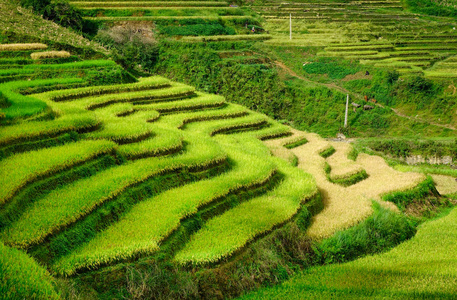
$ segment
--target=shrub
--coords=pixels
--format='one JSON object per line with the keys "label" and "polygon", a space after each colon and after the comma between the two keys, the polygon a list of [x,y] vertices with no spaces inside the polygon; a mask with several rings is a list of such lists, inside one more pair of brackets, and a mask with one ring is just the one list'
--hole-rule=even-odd
{"label": "shrub", "polygon": [[82,31],[83,25],[83,21],[81,13],[72,6],[71,6],[67,0],[55,0],[45,7],[43,11],[43,17],[63,26],[71,28],[78,31]]}
{"label": "shrub", "polygon": [[51,0],[21,0],[20,5],[27,8],[31,8],[36,12],[42,14],[47,6],[51,4]]}

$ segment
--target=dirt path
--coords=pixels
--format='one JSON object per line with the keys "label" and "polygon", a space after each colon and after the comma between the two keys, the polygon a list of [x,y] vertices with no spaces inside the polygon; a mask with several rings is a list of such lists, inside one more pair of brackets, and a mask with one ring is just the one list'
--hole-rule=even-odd
{"label": "dirt path", "polygon": [[[279,61],[275,61],[275,64],[283,70],[288,74],[301,80],[312,83],[318,85],[328,87],[326,88],[337,90],[345,94],[349,94],[354,98],[360,100],[364,100],[364,97],[360,94],[352,92],[348,90],[333,83],[328,84],[316,82],[304,77],[299,75],[283,63]],[[418,122],[428,124],[435,126],[452,130],[456,130],[455,126],[439,124],[434,122],[427,121],[423,119],[414,117],[408,116],[400,112],[396,109],[389,107],[387,108],[391,109],[399,118],[404,118]],[[375,105],[379,107],[386,108],[382,104],[376,103]]]}

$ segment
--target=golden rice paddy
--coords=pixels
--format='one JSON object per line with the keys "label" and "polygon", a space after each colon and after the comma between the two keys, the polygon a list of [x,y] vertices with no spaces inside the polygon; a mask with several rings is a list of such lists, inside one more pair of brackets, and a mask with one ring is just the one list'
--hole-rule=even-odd
{"label": "golden rice paddy", "polygon": [[[360,154],[355,162],[346,158],[351,149],[351,145],[346,143],[329,142],[315,134],[293,131],[295,135],[303,134],[307,138],[308,143],[290,150],[298,159],[298,167],[315,176],[318,187],[321,192],[324,205],[324,211],[313,217],[313,221],[307,233],[310,237],[318,239],[328,237],[336,232],[350,227],[362,221],[372,213],[372,200],[380,201],[383,206],[396,210],[395,204],[381,201],[381,195],[391,192],[410,189],[425,179],[425,175],[411,172],[403,173],[390,168],[381,157],[364,154]],[[346,188],[328,181],[325,171],[325,162],[330,164],[339,175],[359,169],[364,169],[370,177]],[[281,153],[280,157],[285,157],[284,151],[278,152],[275,148],[284,143],[284,139],[268,142],[268,145],[274,154]],[[326,159],[318,154],[330,146],[334,147],[336,151],[333,155]]]}

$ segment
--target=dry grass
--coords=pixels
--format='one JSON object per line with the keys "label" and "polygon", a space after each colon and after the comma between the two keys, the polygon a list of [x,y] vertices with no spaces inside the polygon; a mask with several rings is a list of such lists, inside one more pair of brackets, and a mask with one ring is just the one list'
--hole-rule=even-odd
{"label": "dry grass", "polygon": [[[298,157],[298,167],[313,175],[321,192],[324,204],[324,210],[313,218],[313,222],[308,231],[310,237],[319,239],[330,236],[337,231],[351,227],[368,217],[372,212],[372,199],[380,201],[383,194],[390,192],[412,188],[425,179],[424,175],[416,173],[403,173],[390,168],[381,157],[360,154],[355,163],[347,159],[347,152],[350,151],[350,146],[340,145],[334,145],[314,134],[308,133],[303,133],[309,142],[290,151]],[[332,164],[344,171],[353,168],[364,168],[370,177],[349,187],[345,187],[329,182],[324,169],[326,160],[318,154],[331,145],[336,146],[337,152],[330,157],[334,156]],[[392,203],[380,202],[385,206],[394,210],[398,209]],[[281,139],[275,142],[269,141],[269,147],[281,145]],[[341,154],[340,158],[344,163],[339,165],[338,158]],[[294,131],[294,135],[301,133]],[[357,166],[352,168],[351,164]]]}
{"label": "dry grass", "polygon": [[0,44],[0,51],[17,51],[34,50],[38,50],[47,49],[48,46],[44,44],[40,43],[18,43],[14,44]]}
{"label": "dry grass", "polygon": [[439,193],[443,195],[457,193],[457,182],[455,178],[456,177],[451,176],[432,174],[429,175],[434,179],[432,180],[436,183],[436,187]]}
{"label": "dry grass", "polygon": [[65,51],[48,51],[44,52],[36,52],[31,54],[31,58],[34,60],[44,59],[49,58],[67,58],[71,56],[71,55],[69,52]]}

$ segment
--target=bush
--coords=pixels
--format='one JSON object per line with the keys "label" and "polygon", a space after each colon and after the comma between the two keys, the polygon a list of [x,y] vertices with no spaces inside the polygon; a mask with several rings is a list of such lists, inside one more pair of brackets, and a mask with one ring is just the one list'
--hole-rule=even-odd
{"label": "bush", "polygon": [[128,70],[132,72],[150,72],[158,60],[158,49],[155,39],[149,37],[143,37],[142,33],[146,32],[148,36],[152,36],[153,34],[149,26],[138,27],[126,25],[127,26],[115,26],[109,29],[101,29],[95,37],[94,39],[105,46],[112,49],[113,57],[114,60]]}
{"label": "bush", "polygon": [[20,5],[26,8],[30,8],[34,11],[40,14],[42,14],[47,6],[51,4],[51,0],[21,0]]}
{"label": "bush", "polygon": [[71,6],[67,0],[55,0],[50,4],[46,6],[43,12],[43,18],[50,20],[65,27],[68,27],[78,31],[82,31],[83,25],[83,21],[81,13],[72,6]]}

